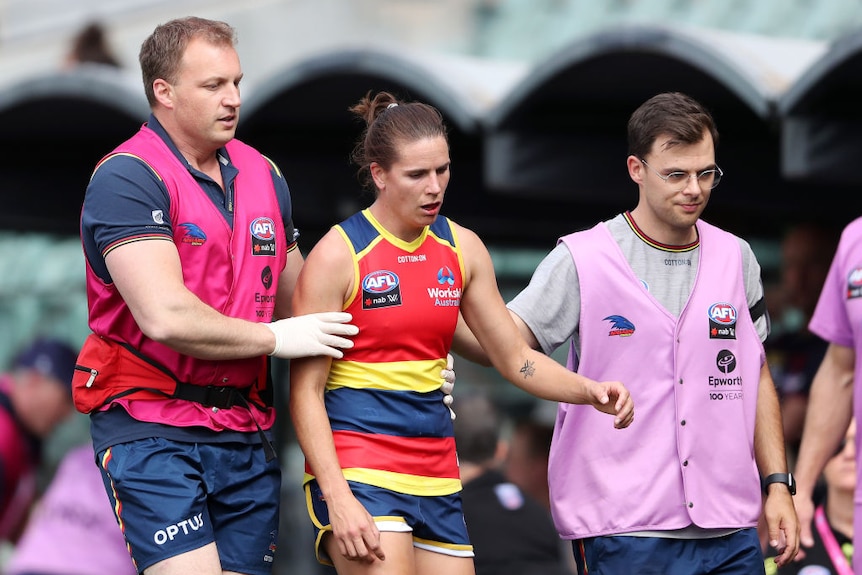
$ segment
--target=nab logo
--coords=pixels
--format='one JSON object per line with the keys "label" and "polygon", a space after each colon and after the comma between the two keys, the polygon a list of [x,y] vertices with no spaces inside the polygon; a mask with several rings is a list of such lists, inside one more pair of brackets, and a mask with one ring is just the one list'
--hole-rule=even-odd
{"label": "nab logo", "polygon": [[720,324],[729,326],[736,324],[737,312],[733,305],[726,303],[716,303],[711,306],[708,313],[710,320],[714,321]]}
{"label": "nab logo", "polygon": [[364,278],[362,283],[364,291],[374,294],[384,294],[398,288],[399,284],[399,278],[395,273],[384,270],[379,270],[369,274]]}
{"label": "nab logo", "polygon": [[261,217],[252,221],[250,225],[250,233],[256,238],[262,240],[269,240],[273,238],[275,234],[275,227],[272,219],[265,217]]}

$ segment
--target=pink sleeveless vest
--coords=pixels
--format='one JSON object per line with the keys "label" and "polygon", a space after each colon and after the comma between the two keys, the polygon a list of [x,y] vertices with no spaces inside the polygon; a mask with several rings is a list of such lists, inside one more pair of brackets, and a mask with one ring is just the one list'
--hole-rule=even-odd
{"label": "pink sleeveless vest", "polygon": [[700,261],[694,288],[678,319],[672,316],[643,287],[604,224],[562,238],[576,263],[581,291],[581,358],[570,353],[569,368],[596,380],[618,380],[626,384],[635,402],[636,417],[629,429],[614,430],[607,417],[588,406],[560,404],[549,462],[549,480],[554,520],[562,537],[570,539],[645,530],[681,529],[693,523],[704,528],[735,528],[756,526],[761,504],[759,477],[754,458],[754,422],[761,366],[766,356],[748,311],[743,280],[740,248],[736,237],[699,221]]}
{"label": "pink sleeveless vest", "polygon": [[[287,256],[281,212],[271,179],[271,165],[258,151],[234,139],[225,146],[239,173],[235,181],[234,225],[232,229],[186,168],[155,132],[144,126],[139,132],[106,157],[127,154],[141,159],[163,180],[170,194],[170,219],[174,232],[174,241],[181,259],[185,285],[206,303],[225,315],[260,322],[270,322],[273,315],[279,275],[285,266]],[[98,335],[130,344],[143,354],[167,367],[182,381],[199,385],[222,385],[246,387],[256,380],[260,372],[262,357],[217,361],[191,358],[149,339],[140,332],[128,308],[113,284],[107,285],[88,267],[87,280],[91,330]],[[245,409],[214,410],[201,405],[175,400],[123,400],[118,400],[135,419],[181,426],[202,425],[216,430],[224,428],[240,431],[257,430]],[[276,413],[270,408],[267,413],[254,415],[263,429],[271,427]]]}

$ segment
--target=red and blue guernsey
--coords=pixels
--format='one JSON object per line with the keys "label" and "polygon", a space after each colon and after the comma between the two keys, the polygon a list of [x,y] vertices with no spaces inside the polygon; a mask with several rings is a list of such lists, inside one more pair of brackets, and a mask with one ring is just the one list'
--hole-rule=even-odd
{"label": "red and blue guernsey", "polygon": [[430,496],[453,494],[461,489],[452,422],[447,408],[441,400],[440,372],[445,366],[457,321],[464,278],[463,261],[455,232],[448,218],[440,217],[415,240],[407,243],[388,233],[367,209],[336,226],[354,256],[354,286],[344,307],[360,330],[353,348],[346,350],[343,359],[333,361],[326,387],[325,403],[334,436],[335,446],[345,478],[407,494]]}
{"label": "red and blue guernsey", "polygon": [[[140,131],[104,159],[120,154],[131,155],[145,162],[164,183],[170,196],[170,221],[174,223],[173,241],[180,257],[185,285],[203,301],[224,315],[259,322],[272,321],[279,276],[286,264],[287,250],[281,213],[270,174],[272,166],[263,155],[240,141],[233,140],[224,147],[239,171],[234,183],[234,224],[232,228],[183,164],[156,132],[144,125]],[[256,390],[265,384],[260,378],[266,357],[229,360],[203,360],[184,355],[146,337],[139,329],[128,307],[113,284],[106,284],[88,265],[87,282],[91,331],[102,339],[129,345],[139,353],[167,368],[179,381],[200,386],[229,386]],[[271,427],[276,415],[271,406],[262,406],[252,419],[244,407],[217,410],[186,400],[128,396],[111,402],[120,404],[136,420],[186,427],[203,426],[214,430],[255,431],[255,420],[264,430]],[[131,374],[116,373],[106,370],[97,377],[107,377],[109,381],[97,381],[95,388],[123,389]],[[103,249],[104,254],[115,248],[115,244]],[[142,238],[132,237],[121,242],[135,241]],[[164,216],[154,212],[154,221]]]}

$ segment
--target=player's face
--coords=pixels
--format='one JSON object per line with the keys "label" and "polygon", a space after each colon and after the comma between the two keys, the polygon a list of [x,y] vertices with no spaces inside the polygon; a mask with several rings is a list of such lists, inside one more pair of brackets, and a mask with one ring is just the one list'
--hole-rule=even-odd
{"label": "player's face", "polygon": [[235,135],[241,102],[239,84],[243,76],[238,55],[233,47],[212,44],[201,39],[194,39],[189,44],[183,57],[177,81],[172,87],[175,116],[181,135],[187,145],[215,150],[230,141]]}
{"label": "player's face", "polygon": [[[708,185],[702,186],[696,175],[716,167],[713,141],[710,133],[705,130],[703,139],[695,144],[683,144],[669,145],[672,139],[669,135],[657,138],[648,154],[644,158],[628,157],[629,174],[639,186],[640,194],[638,206],[633,213],[637,224],[655,240],[674,245],[680,245],[694,241],[696,237],[694,225],[707,205],[711,192]],[[684,172],[692,176],[683,186],[671,184],[662,177],[674,172]]]}
{"label": "player's face", "polygon": [[374,205],[374,214],[388,230],[407,242],[415,239],[424,227],[433,223],[440,211],[450,176],[450,161],[448,143],[443,136],[400,144],[399,157],[387,171],[374,162],[370,167],[378,189],[378,197]]}

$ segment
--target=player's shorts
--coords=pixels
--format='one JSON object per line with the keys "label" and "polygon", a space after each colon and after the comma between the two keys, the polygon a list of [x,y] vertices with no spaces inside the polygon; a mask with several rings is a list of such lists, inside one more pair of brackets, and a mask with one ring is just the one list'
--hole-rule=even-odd
{"label": "player's shorts", "polygon": [[149,438],[115,445],[98,454],[98,462],[108,494],[137,568],[140,572],[162,560],[216,542],[222,569],[255,575],[271,575],[278,534],[281,471],[277,460],[267,462],[261,445],[249,445],[241,443],[186,443],[157,438]]}
{"label": "player's shorts", "polygon": [[715,573],[726,575],[756,575],[765,573],[763,556],[757,531],[749,527],[721,537],[693,539],[681,539],[654,537],[622,536],[605,536],[574,540],[573,546],[578,575],[606,575],[624,573],[636,573],[640,575],[704,575]]}
{"label": "player's shorts", "polygon": [[[474,557],[473,548],[470,544],[462,509],[460,493],[442,496],[419,496],[406,494],[366,484],[348,481],[353,494],[375,520],[376,525],[381,532],[399,532],[412,533],[414,547],[456,557]],[[322,536],[332,530],[327,507],[317,482],[313,480],[305,485],[306,501],[309,514],[315,529],[315,552],[319,562],[326,565],[333,565],[321,544]]]}

